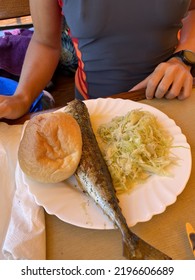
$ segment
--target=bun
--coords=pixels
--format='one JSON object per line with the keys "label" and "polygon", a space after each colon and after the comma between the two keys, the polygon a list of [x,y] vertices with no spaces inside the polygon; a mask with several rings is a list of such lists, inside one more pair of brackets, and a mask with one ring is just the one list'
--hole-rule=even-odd
{"label": "bun", "polygon": [[62,181],[74,174],[81,158],[82,148],[82,139],[80,127],[75,119],[71,115],[61,112],[57,112],[55,113],[45,113],[35,116],[28,122],[19,146],[18,155],[19,164],[23,172],[30,177],[40,182],[49,183],[54,183]]}

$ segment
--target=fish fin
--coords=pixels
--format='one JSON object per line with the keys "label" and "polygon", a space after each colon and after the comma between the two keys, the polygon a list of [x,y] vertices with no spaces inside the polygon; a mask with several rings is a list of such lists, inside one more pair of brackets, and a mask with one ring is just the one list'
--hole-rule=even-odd
{"label": "fish fin", "polygon": [[127,241],[123,241],[123,255],[126,259],[137,260],[171,260],[171,258],[165,254],[149,244],[143,240],[139,238],[135,235],[135,240],[133,248],[132,247],[132,240],[130,247],[128,244],[130,243]]}

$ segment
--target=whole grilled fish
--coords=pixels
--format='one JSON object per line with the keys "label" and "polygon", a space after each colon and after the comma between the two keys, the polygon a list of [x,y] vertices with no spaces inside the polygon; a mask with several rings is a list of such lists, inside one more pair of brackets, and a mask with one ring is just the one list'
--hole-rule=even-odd
{"label": "whole grilled fish", "polygon": [[69,103],[65,108],[65,112],[71,114],[77,121],[81,129],[83,144],[83,148],[80,162],[75,174],[80,185],[82,185],[82,189],[96,202],[120,230],[122,235],[124,247],[124,256],[128,259],[170,259],[170,258],[145,242],[133,233],[129,228],[119,206],[117,197],[112,183],[112,179],[110,173],[102,155],[92,128],[89,115],[88,110],[84,102],[75,99]]}

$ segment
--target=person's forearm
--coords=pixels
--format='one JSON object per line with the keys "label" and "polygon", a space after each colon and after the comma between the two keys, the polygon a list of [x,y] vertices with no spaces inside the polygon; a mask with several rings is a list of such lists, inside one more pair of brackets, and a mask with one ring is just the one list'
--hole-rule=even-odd
{"label": "person's forearm", "polygon": [[56,68],[59,61],[60,51],[60,45],[56,48],[49,47],[39,42],[33,37],[28,48],[23,66],[21,75],[18,88],[14,94],[19,95],[24,99],[25,98],[27,104],[31,104],[39,94],[45,87],[50,80]]}
{"label": "person's forearm", "polygon": [[195,52],[195,9],[189,11],[187,16],[183,21],[183,27],[180,34],[180,41],[175,52],[178,52],[176,51],[187,49],[192,51]]}

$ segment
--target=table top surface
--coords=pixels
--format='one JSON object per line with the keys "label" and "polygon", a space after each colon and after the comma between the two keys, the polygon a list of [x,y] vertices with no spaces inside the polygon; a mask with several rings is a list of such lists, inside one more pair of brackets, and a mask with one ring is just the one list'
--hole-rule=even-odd
{"label": "table top surface", "polygon": [[[190,178],[183,192],[177,198],[176,202],[168,207],[163,213],[153,216],[150,221],[139,223],[132,228],[132,231],[152,245],[167,254],[173,259],[182,260],[186,260],[193,259],[193,255],[187,237],[185,227],[186,222],[190,222],[195,225],[195,168],[192,164],[192,169]],[[78,259],[82,260],[91,259],[123,259],[122,252],[122,240],[119,230],[98,230],[82,228],[66,223],[51,215],[46,214],[47,236],[47,259]],[[181,129],[191,147],[192,157],[192,163],[195,158],[195,115],[194,111],[195,101],[195,90],[193,90],[192,96],[188,99],[184,101],[174,100],[169,101],[164,99],[158,100],[157,99],[149,100],[143,99],[143,92],[140,93],[140,98],[137,94],[135,99],[142,103],[150,105],[160,110],[172,118]],[[132,99],[131,93],[123,93],[117,96],[119,98]]]}
{"label": "table top surface", "polygon": [[[55,216],[46,213],[46,237],[47,259],[58,260],[90,260],[101,259],[118,260],[123,259],[122,250],[122,240],[120,232],[116,229],[112,230],[102,230],[88,229],[75,226],[62,221]],[[153,216],[150,221],[139,223],[132,227],[132,231],[149,243],[171,257],[176,260],[189,260],[194,258],[186,234],[185,225],[188,221],[195,227],[195,166],[192,164],[191,175],[187,184],[184,190],[177,198],[175,203],[167,207],[163,213]],[[192,163],[195,159],[195,115],[194,111],[195,103],[195,90],[194,88],[191,97],[183,101],[175,99],[170,101],[163,99],[156,99],[148,100],[144,99],[143,91],[134,94],[128,93],[122,93],[116,96],[117,98],[132,99],[137,101],[154,107],[165,113],[169,117],[174,120],[181,129],[191,147],[192,159]],[[24,119],[29,118],[27,115]]]}

